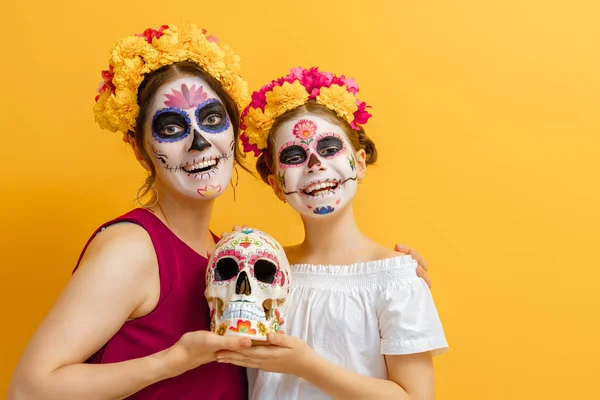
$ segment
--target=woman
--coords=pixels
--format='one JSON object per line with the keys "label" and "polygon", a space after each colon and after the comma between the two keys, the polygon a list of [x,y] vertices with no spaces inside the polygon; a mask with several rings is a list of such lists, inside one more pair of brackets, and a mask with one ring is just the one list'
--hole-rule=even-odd
{"label": "woman", "polygon": [[190,24],[179,26],[169,25],[120,40],[112,50],[109,70],[103,72],[104,79],[95,108],[96,119],[102,128],[122,132],[140,163],[150,173],[143,192],[152,191],[153,197],[148,204],[102,225],[94,234],[84,249],[73,277],[29,343],[12,378],[8,398],[87,399],[141,398],[146,399],[247,399],[247,389],[244,368],[214,364],[216,351],[224,349],[234,350],[251,346],[248,339],[224,338],[209,332],[209,310],[203,295],[207,251],[213,250],[216,239],[209,230],[213,203],[228,185],[237,151],[239,111],[247,102],[247,85],[239,75],[239,57],[215,38]]}

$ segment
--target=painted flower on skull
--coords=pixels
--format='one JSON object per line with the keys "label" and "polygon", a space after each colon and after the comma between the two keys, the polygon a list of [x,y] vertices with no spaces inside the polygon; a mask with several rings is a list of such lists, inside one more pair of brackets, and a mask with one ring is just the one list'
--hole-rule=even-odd
{"label": "painted flower on skull", "polygon": [[267,333],[267,328],[262,322],[258,322],[257,325],[259,333],[263,336],[265,336]]}
{"label": "painted flower on skull", "polygon": [[229,327],[230,330],[234,332],[241,333],[245,333],[253,335],[257,333],[255,329],[251,329],[252,324],[251,321],[247,321],[239,320],[237,322],[237,327]]}

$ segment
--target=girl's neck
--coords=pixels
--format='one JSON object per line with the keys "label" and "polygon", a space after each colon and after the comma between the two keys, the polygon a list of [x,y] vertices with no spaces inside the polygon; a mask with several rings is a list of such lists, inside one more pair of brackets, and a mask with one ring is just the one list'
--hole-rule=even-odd
{"label": "girl's neck", "polygon": [[314,218],[302,217],[305,231],[305,240],[298,246],[296,256],[292,262],[298,262],[316,264],[348,264],[358,261],[360,252],[374,243],[362,233],[357,225],[353,215],[352,202],[345,207],[337,212],[321,218]]}
{"label": "girl's neck", "polygon": [[170,230],[193,249],[202,255],[206,255],[207,251],[212,251],[215,244],[209,229],[210,222],[214,203],[214,199],[202,201],[188,198],[164,189],[157,183],[156,187],[159,195],[158,200],[155,205],[149,209],[166,224]]}

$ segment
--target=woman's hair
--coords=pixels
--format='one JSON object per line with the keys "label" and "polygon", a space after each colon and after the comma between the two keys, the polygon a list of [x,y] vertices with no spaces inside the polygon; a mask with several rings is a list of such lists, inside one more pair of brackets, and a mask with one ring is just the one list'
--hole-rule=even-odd
{"label": "woman's hair", "polygon": [[256,168],[263,181],[268,183],[268,176],[274,174],[274,166],[276,161],[276,152],[274,148],[275,138],[275,134],[279,126],[288,121],[306,113],[316,114],[326,118],[343,129],[355,151],[362,149],[366,152],[366,164],[369,165],[375,163],[378,157],[376,147],[374,143],[366,134],[362,127],[358,130],[352,128],[348,122],[326,107],[314,101],[309,101],[303,105],[288,111],[276,119],[270,131],[267,140],[267,147],[258,158],[256,164]]}
{"label": "woman's hair", "polygon": [[158,90],[161,86],[171,81],[185,76],[198,77],[204,79],[223,102],[231,122],[234,131],[235,149],[235,159],[242,168],[247,170],[247,167],[241,162],[244,156],[237,145],[240,129],[240,111],[237,104],[232,97],[223,87],[219,81],[214,78],[199,66],[191,62],[177,62],[177,63],[166,65],[148,74],[138,88],[137,102],[140,108],[136,123],[137,128],[135,132],[129,132],[129,135],[133,137],[137,148],[144,159],[150,168],[150,174],[140,192],[140,197],[149,191],[156,179],[156,170],[144,145],[144,123],[151,105]]}

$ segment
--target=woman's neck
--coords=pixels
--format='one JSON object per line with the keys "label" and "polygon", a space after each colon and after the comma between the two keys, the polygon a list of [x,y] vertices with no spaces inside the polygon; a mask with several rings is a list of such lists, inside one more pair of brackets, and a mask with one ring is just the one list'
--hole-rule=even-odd
{"label": "woman's neck", "polygon": [[297,260],[291,261],[315,264],[349,264],[358,261],[360,252],[374,243],[359,230],[353,215],[352,202],[346,207],[331,215],[320,218],[314,218],[302,217],[305,231],[305,238],[303,243],[298,246]]}
{"label": "woman's neck", "polygon": [[214,203],[214,199],[201,201],[185,197],[167,190],[162,189],[160,183],[155,186],[159,194],[157,203],[149,209],[166,224],[172,232],[188,245],[199,253],[205,255],[207,251],[212,251],[215,244],[209,229],[210,222]]}

